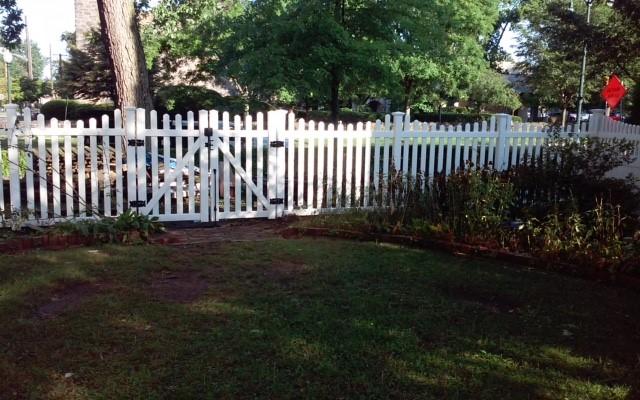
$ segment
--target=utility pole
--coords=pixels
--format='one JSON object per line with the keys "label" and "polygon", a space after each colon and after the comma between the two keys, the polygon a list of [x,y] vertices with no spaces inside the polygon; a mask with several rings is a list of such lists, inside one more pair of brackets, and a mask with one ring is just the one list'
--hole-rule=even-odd
{"label": "utility pole", "polygon": [[[577,114],[577,118],[578,134],[581,129],[582,115],[582,111],[584,100],[584,90],[586,69],[587,53],[588,49],[586,39],[583,48],[583,56],[581,70],[580,85],[578,107]],[[591,21],[591,13],[593,2],[593,0],[585,0],[587,7],[587,19],[586,21],[588,27]]]}
{"label": "utility pole", "polygon": [[49,51],[49,57],[50,79],[51,91],[51,95],[54,99],[55,97],[53,77],[53,65],[52,50],[52,46],[50,42]]}
{"label": "utility pole", "polygon": [[31,44],[29,34],[29,30],[27,21],[27,17],[25,15],[25,31],[26,39],[25,37],[26,50],[27,60],[28,78],[33,81],[33,72],[32,51]]}

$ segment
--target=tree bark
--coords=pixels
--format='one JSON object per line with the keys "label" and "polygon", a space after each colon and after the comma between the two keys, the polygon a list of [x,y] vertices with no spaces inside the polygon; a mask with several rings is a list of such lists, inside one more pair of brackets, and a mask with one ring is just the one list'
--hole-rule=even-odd
{"label": "tree bark", "polygon": [[137,22],[134,0],[97,0],[101,26],[102,38],[107,51],[114,76],[116,92],[116,106],[120,108],[129,107],[137,107],[144,108],[149,112],[152,108],[149,79],[143,49]]}

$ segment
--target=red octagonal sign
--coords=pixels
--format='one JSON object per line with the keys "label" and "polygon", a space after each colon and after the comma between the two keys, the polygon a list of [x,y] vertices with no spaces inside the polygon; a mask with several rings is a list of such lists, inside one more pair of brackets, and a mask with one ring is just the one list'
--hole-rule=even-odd
{"label": "red octagonal sign", "polygon": [[626,93],[626,89],[617,75],[612,75],[608,83],[605,87],[602,92],[602,96],[606,101],[609,107],[614,108],[619,104],[620,100],[624,97]]}

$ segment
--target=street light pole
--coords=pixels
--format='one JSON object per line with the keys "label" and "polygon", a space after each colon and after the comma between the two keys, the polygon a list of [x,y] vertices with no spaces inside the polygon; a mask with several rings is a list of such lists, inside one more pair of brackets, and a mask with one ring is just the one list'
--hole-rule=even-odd
{"label": "street light pole", "polygon": [[[586,39],[583,48],[583,56],[581,70],[580,84],[577,114],[578,134],[581,130],[582,114],[583,105],[584,101],[584,90],[586,69],[587,53],[588,51]],[[593,2],[593,0],[584,0],[587,5],[587,26],[589,26],[591,21],[591,13]]]}

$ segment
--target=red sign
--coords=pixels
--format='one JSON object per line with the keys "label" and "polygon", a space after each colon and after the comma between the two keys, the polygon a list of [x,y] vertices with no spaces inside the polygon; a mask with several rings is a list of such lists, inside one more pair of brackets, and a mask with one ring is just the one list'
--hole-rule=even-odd
{"label": "red sign", "polygon": [[606,101],[609,107],[614,108],[618,105],[620,101],[626,94],[626,90],[620,79],[616,75],[612,75],[608,83],[603,90],[601,94]]}

